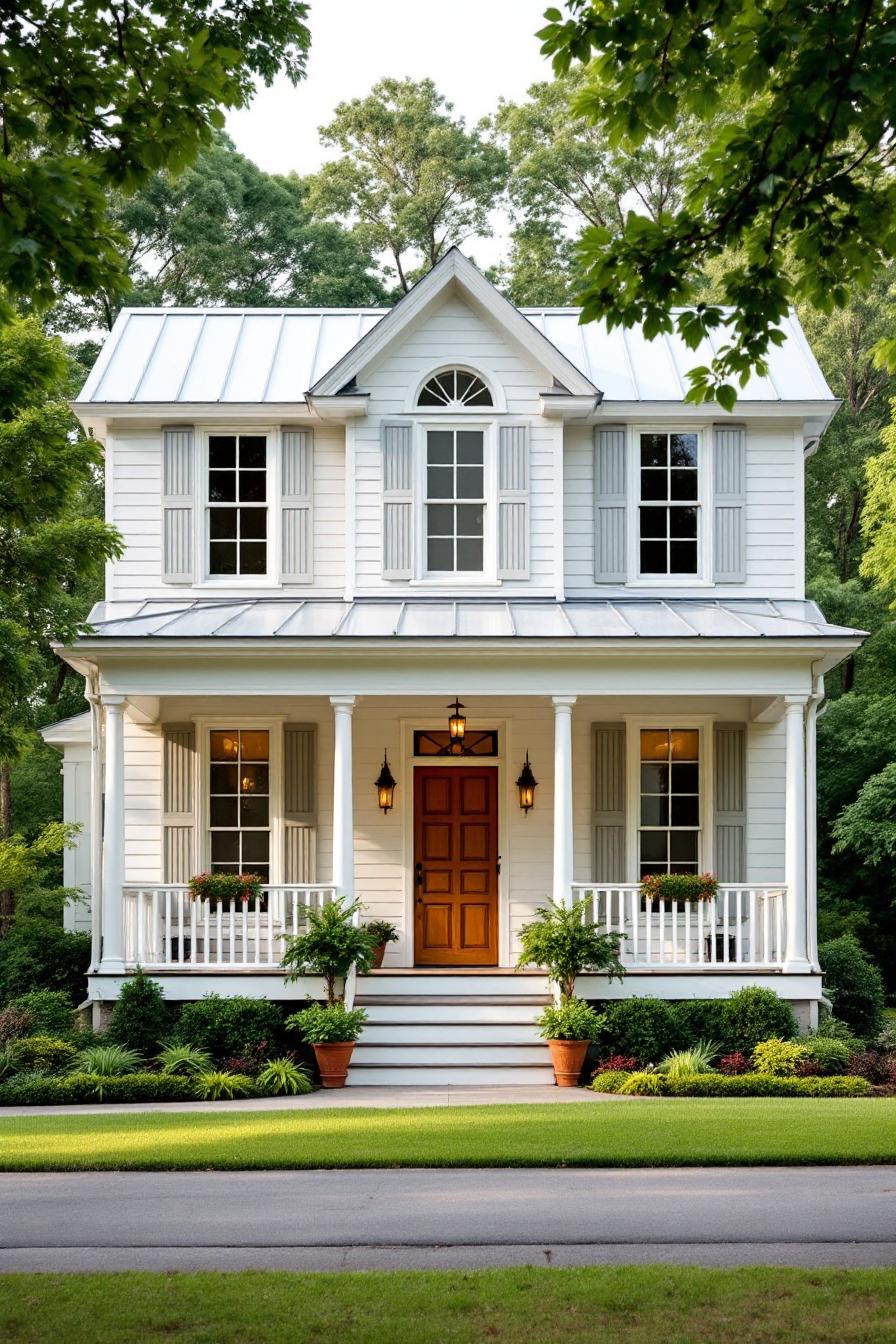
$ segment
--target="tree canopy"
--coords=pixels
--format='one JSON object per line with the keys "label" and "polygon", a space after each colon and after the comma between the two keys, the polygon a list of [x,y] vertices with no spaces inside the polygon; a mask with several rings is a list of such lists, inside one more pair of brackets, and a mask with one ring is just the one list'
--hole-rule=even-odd
{"label": "tree canopy", "polygon": [[[869,285],[878,267],[896,254],[896,141],[891,133],[896,57],[896,9],[867,0],[831,0],[823,6],[742,3],[738,0],[566,0],[565,14],[553,7],[539,36],[559,76],[579,62],[588,76],[574,109],[598,128],[612,150],[634,151],[652,138],[668,135],[687,117],[718,118],[718,126],[685,174],[681,205],[658,220],[632,210],[616,235],[601,224],[585,228],[580,247],[585,321],[603,317],[611,324],[643,325],[648,336],[675,327],[692,348],[727,319],[722,307],[731,306],[730,329],[711,364],[690,371],[690,400],[716,399],[730,410],[737,388],[780,338],[776,326],[792,303],[807,301],[825,313],[845,304],[852,287]],[[709,259],[723,258],[719,281],[723,303],[697,303],[695,310],[673,316],[672,308],[693,303]]]}
{"label": "tree canopy", "polygon": [[365,247],[389,258],[388,274],[397,281],[400,292],[406,292],[417,277],[432,267],[446,251],[473,235],[487,236],[491,230],[489,215],[505,185],[507,169],[505,154],[477,129],[468,129],[430,80],[386,79],[378,81],[367,96],[339,104],[332,121],[319,129],[323,144],[340,149],[341,155],[307,179],[311,208],[351,224]]}
{"label": "tree canopy", "polygon": [[59,3],[54,0],[24,0],[0,12],[0,292],[44,309],[64,290],[90,296],[98,288],[115,292],[128,285],[120,237],[107,205],[110,192],[135,190],[161,167],[183,168],[223,122],[222,108],[243,107],[251,98],[256,77],[269,83],[280,70],[294,83],[303,75],[310,38],[305,22],[309,6],[296,0],[189,0]]}
{"label": "tree canopy", "polygon": [[117,230],[127,239],[126,258],[129,292],[103,286],[86,298],[71,294],[51,315],[57,329],[110,328],[121,305],[259,305],[337,306],[376,305],[386,301],[385,289],[373,273],[373,260],[359,239],[334,222],[314,217],[307,206],[307,190],[297,177],[271,176],[238,152],[225,134],[216,131],[212,144],[200,151],[194,164],[177,174],[162,169],[131,196],[117,195],[110,204],[110,215]]}

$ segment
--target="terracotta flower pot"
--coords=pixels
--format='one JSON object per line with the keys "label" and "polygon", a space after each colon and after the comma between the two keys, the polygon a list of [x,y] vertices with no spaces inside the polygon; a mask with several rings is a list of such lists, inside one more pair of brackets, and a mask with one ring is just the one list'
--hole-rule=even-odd
{"label": "terracotta flower pot", "polygon": [[376,946],[373,950],[373,969],[379,969],[382,967],[387,945],[385,941]]}
{"label": "terracotta flower pot", "polygon": [[547,1042],[549,1048],[557,1086],[570,1087],[576,1086],[583,1068],[589,1044],[588,1040],[574,1041],[570,1040],[550,1039]]}
{"label": "terracotta flower pot", "polygon": [[322,1088],[340,1088],[345,1086],[349,1064],[354,1049],[355,1041],[313,1044],[315,1055],[321,1077]]}

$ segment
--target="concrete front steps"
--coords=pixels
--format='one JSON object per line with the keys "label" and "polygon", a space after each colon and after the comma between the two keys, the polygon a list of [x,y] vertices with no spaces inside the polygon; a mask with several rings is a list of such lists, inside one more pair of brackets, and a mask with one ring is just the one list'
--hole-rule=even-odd
{"label": "concrete front steps", "polygon": [[535,1026],[535,1019],[551,998],[548,983],[542,974],[454,971],[380,972],[358,978],[355,1005],[366,1009],[369,1020],[353,1054],[348,1083],[352,1086],[406,1086],[410,1087],[540,1085],[553,1083],[553,1075],[546,1047]]}

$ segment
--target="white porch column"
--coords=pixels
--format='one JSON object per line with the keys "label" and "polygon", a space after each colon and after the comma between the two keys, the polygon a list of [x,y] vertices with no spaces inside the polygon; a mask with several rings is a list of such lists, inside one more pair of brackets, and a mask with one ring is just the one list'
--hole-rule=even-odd
{"label": "white porch column", "polygon": [[105,803],[104,809],[102,907],[102,970],[108,972],[124,971],[124,905],[123,896],[125,835],[124,830],[124,695],[103,695],[102,701],[105,712],[106,736]]}
{"label": "white porch column", "polygon": [[577,700],[575,696],[552,696],[554,711],[554,819],[553,842],[553,899],[556,904],[569,906],[572,900],[573,864],[573,790],[572,767],[572,709]]}
{"label": "white porch column", "polygon": [[786,912],[785,971],[802,972],[810,970],[807,952],[806,850],[806,801],[805,698],[787,696],[785,700],[786,769],[785,776],[785,881],[787,885]]}
{"label": "white porch column", "polygon": [[339,897],[349,904],[354,899],[353,787],[352,744],[352,716],[355,703],[355,696],[332,696],[329,701],[333,707],[335,724],[333,802],[333,882]]}
{"label": "white porch column", "polygon": [[806,893],[807,915],[807,957],[813,969],[818,969],[817,905],[817,764],[816,727],[819,707],[824,698],[824,677],[816,677],[812,695],[809,699],[806,721]]}

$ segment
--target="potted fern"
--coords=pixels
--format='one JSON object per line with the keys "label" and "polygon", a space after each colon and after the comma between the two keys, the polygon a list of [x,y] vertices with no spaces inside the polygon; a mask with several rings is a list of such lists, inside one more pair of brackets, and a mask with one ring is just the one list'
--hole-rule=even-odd
{"label": "potted fern", "polygon": [[375,944],[373,950],[374,956],[372,968],[376,970],[382,967],[387,945],[393,942],[397,942],[399,937],[396,926],[390,922],[381,920],[367,922],[365,929]]}
{"label": "potted fern", "polygon": [[585,971],[608,973],[609,978],[623,978],[624,969],[619,959],[620,933],[601,933],[595,924],[587,918],[587,896],[567,907],[555,905],[539,908],[535,919],[520,930],[521,951],[517,965],[543,967],[558,990],[558,1001],[544,1010],[537,1023],[549,1047],[557,1086],[575,1086],[580,1076],[591,1040],[595,1039],[598,1030],[597,1015],[585,1001],[575,997],[576,978]]}
{"label": "potted fern", "polygon": [[320,910],[308,910],[308,926],[305,932],[289,939],[281,963],[287,971],[286,982],[293,982],[308,974],[323,976],[326,993],[326,1004],[310,1003],[308,1008],[287,1019],[287,1025],[297,1027],[314,1050],[324,1089],[345,1086],[351,1055],[366,1018],[363,1010],[349,1011],[344,1004],[345,979],[354,964],[361,975],[371,968],[374,958],[374,942],[369,929],[353,922],[361,903],[346,906],[341,901],[331,901]]}

